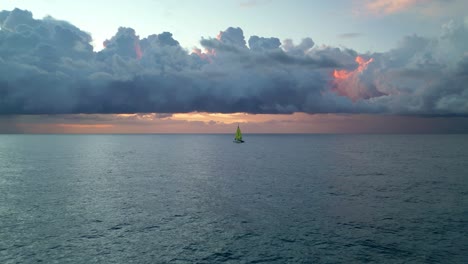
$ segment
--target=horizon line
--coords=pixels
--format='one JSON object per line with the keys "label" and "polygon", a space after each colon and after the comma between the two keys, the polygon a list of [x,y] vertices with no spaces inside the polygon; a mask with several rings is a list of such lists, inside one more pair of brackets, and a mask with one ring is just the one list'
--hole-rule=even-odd
{"label": "horizon line", "polygon": [[[404,132],[390,132],[386,133],[376,132],[354,132],[332,133],[316,133],[312,132],[308,133],[283,133],[279,132],[261,133],[247,133],[243,132],[243,135],[468,135],[468,132]],[[5,135],[232,135],[236,133],[186,133],[182,132],[166,133],[160,133],[156,132],[154,133],[0,133],[0,136]]]}

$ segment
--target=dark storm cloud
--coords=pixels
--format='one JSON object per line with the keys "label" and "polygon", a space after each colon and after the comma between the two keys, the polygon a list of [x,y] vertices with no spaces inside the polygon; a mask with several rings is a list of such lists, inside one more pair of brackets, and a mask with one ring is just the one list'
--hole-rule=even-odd
{"label": "dark storm cloud", "polygon": [[374,55],[375,62],[369,65],[369,69],[363,75],[363,79],[366,79],[376,86],[379,91],[389,95],[377,98],[371,101],[375,104],[385,105],[391,112],[401,114],[453,116],[468,116],[468,76],[463,74],[466,70],[468,54],[468,47],[462,43],[468,43],[468,31],[465,24],[451,21],[443,26],[443,31],[439,38],[425,38],[414,35],[404,38],[399,47],[389,52]]}
{"label": "dark storm cloud", "polygon": [[251,48],[249,49],[243,45],[235,45],[223,43],[223,42],[216,39],[201,39],[200,44],[207,49],[216,51],[217,56],[214,63],[220,63],[224,65],[228,60],[230,64],[244,64],[242,65],[254,64],[257,66],[266,65],[270,66],[275,65],[279,66],[294,65],[299,66],[297,65],[309,66],[309,70],[312,68],[326,68],[339,67],[340,65],[336,61],[329,57],[325,56],[305,56],[305,52],[302,47],[293,47],[288,51],[284,51],[277,46],[272,44],[276,41],[273,39],[265,39],[256,41],[254,35],[254,41],[250,41],[252,44]]}
{"label": "dark storm cloud", "polygon": [[[466,26],[462,23],[450,22],[445,25],[439,38],[411,36],[404,39],[396,49],[383,53],[360,55],[374,60],[363,69],[355,60],[359,54],[355,50],[316,45],[311,38],[305,38],[297,45],[291,40],[281,41],[274,37],[251,36],[247,43],[241,28],[230,27],[214,38],[203,39],[199,42],[206,51],[198,50],[191,54],[182,48],[169,31],[140,38],[132,28],[121,27],[114,36],[105,41],[105,48],[97,53],[93,51],[89,34],[66,22],[47,17],[40,20],[33,19],[31,12],[17,9],[0,13],[0,114],[5,114],[141,113],[150,112],[170,113],[198,111],[212,112],[287,113],[297,112],[318,113],[393,113],[405,115],[468,115],[468,95],[467,88],[468,56],[465,44],[468,40]],[[344,75],[351,79],[339,87],[357,90],[354,94],[367,96],[353,99],[335,92],[333,88],[337,81],[333,77],[334,68],[351,73]]]}

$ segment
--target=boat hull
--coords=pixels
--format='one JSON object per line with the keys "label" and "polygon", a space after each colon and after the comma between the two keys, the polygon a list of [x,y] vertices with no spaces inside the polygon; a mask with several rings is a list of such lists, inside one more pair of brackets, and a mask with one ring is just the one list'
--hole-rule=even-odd
{"label": "boat hull", "polygon": [[242,140],[233,140],[234,143],[244,143],[244,141]]}

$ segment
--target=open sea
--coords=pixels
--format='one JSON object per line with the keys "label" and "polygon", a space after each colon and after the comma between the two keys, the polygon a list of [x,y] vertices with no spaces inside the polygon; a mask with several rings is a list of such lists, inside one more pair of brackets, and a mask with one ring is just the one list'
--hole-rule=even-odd
{"label": "open sea", "polygon": [[245,144],[232,143],[233,135],[0,135],[0,263],[327,263],[468,263],[468,135],[244,135]]}

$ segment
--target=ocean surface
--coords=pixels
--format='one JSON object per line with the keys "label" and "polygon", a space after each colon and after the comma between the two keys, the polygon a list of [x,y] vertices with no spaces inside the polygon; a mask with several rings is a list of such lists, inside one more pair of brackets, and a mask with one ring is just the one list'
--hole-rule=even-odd
{"label": "ocean surface", "polygon": [[468,135],[246,135],[246,144],[233,144],[231,135],[0,135],[0,263],[316,263],[468,263]]}

